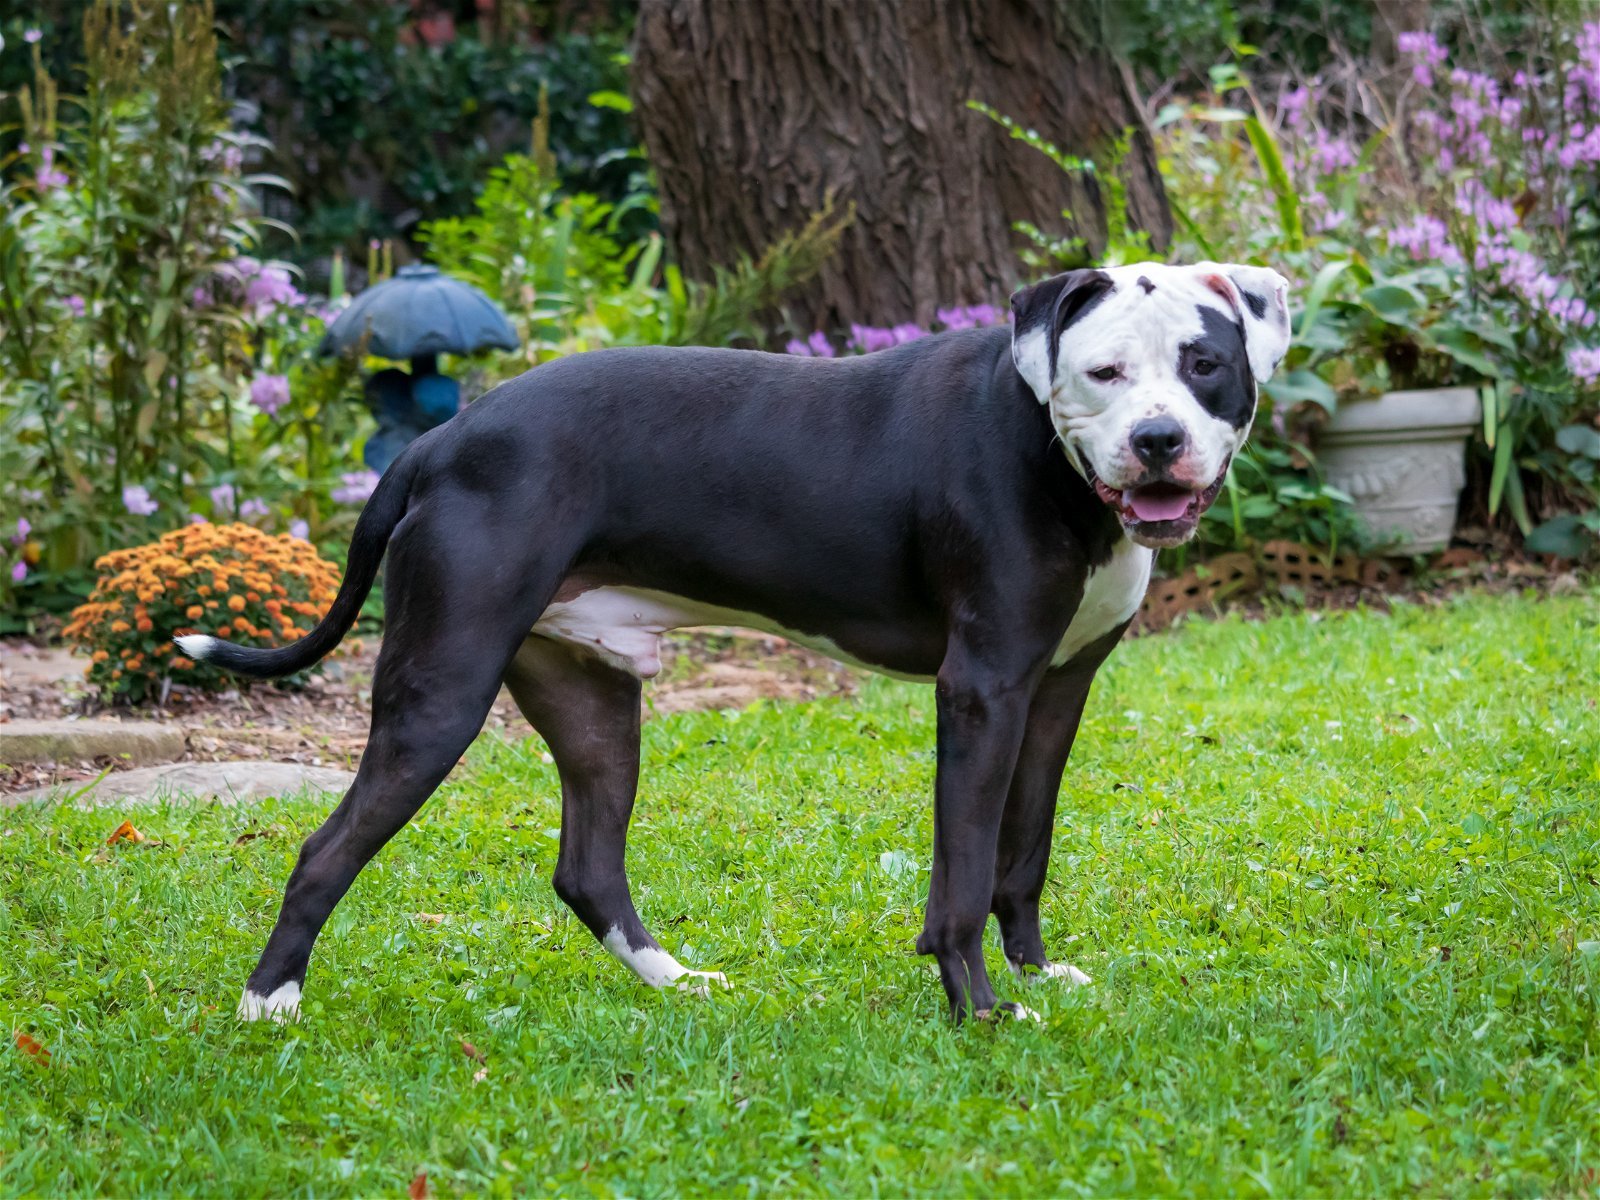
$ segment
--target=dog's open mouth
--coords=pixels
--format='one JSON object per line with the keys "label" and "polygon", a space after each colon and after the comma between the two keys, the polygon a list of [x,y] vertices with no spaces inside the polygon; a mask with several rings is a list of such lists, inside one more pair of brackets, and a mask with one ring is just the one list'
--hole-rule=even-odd
{"label": "dog's open mouth", "polygon": [[1227,475],[1228,465],[1226,461],[1215,480],[1204,489],[1196,491],[1172,482],[1152,482],[1121,490],[1108,487],[1089,466],[1089,480],[1101,501],[1118,510],[1125,529],[1136,542],[1153,547],[1165,547],[1179,544],[1193,535],[1201,515],[1209,508],[1219,494]]}

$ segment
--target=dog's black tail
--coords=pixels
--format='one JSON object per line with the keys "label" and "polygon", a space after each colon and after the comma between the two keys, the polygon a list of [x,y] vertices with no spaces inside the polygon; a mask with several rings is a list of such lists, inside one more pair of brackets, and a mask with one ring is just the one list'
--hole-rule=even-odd
{"label": "dog's black tail", "polygon": [[278,677],[305,670],[330,653],[350,630],[376,577],[389,539],[405,512],[415,468],[415,455],[403,454],[386,471],[361,512],[352,537],[345,573],[335,600],[326,615],[307,635],[288,645],[271,649],[237,646],[224,639],[198,634],[178,637],[174,640],[184,655],[198,661],[203,660],[239,674],[261,678]]}

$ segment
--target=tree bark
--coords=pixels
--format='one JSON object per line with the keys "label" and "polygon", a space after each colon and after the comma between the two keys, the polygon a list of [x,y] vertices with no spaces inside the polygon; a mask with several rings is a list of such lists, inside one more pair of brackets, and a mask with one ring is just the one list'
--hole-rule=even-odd
{"label": "tree bark", "polygon": [[857,210],[838,252],[812,284],[791,296],[786,308],[802,327],[837,328],[848,322],[930,321],[938,306],[998,300],[1021,281],[1013,221],[1028,220],[1054,236],[1081,235],[1095,251],[1105,242],[1106,192],[1094,178],[1066,172],[965,103],[980,100],[1071,153],[1100,158],[1126,129],[1135,130],[1122,169],[1130,225],[1150,231],[1158,248],[1170,239],[1171,223],[1151,141],[1125,73],[1107,48],[1100,0],[641,0],[633,65],[635,114],[660,185],[662,225],[679,263],[690,277],[704,278],[740,253],[759,253],[777,234],[801,224],[830,197]]}

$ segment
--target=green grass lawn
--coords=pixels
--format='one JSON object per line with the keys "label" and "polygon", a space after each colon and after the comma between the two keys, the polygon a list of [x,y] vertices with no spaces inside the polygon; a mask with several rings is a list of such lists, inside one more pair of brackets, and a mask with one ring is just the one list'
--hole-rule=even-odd
{"label": "green grass lawn", "polygon": [[[646,775],[631,840],[632,875],[644,920],[687,965],[726,970],[734,988],[710,999],[648,992],[608,958],[550,891],[559,800],[540,742],[483,741],[422,814],[365,872],[322,934],[298,1027],[238,1026],[231,1009],[270,925],[294,853],[331,801],[93,811],[0,811],[0,1019],[49,1048],[51,1065],[0,1045],[0,1192],[401,1193],[420,1170],[434,1193],[960,1193],[1593,1194],[1600,1185],[1600,844],[1600,591],[1547,600],[1472,597],[1435,609],[1199,624],[1123,646],[1100,677],[1063,793],[1044,919],[1048,946],[1096,978],[1082,991],[1014,984],[991,948],[998,990],[1042,1010],[1043,1023],[950,1026],[932,961],[913,955],[930,845],[933,713],[930,689],[874,680],[858,699],[671,717],[646,727]],[[125,814],[159,844],[103,844]]]}

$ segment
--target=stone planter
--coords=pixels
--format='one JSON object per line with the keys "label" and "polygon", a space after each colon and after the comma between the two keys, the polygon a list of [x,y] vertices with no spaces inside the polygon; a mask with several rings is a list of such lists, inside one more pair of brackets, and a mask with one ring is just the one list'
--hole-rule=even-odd
{"label": "stone planter", "polygon": [[1444,548],[1451,537],[1460,493],[1465,483],[1465,442],[1481,420],[1481,402],[1474,387],[1393,392],[1377,398],[1342,404],[1318,439],[1317,456],[1326,482],[1353,497],[1357,516],[1371,533],[1401,554],[1425,554]]}

